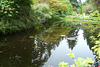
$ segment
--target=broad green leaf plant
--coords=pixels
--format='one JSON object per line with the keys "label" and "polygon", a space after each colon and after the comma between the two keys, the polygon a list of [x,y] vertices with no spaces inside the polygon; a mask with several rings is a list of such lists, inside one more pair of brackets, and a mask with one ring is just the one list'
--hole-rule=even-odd
{"label": "broad green leaf plant", "polygon": [[13,17],[11,16],[15,13],[18,13],[18,11],[14,10],[16,9],[12,7],[12,4],[14,4],[14,1],[2,0],[0,2],[0,15],[1,17],[7,15],[5,16],[11,17]]}
{"label": "broad green leaf plant", "polygon": [[90,63],[91,64],[94,64],[94,60],[91,58],[86,57],[88,58],[86,59],[84,59],[80,57],[77,59],[75,59],[74,58],[75,56],[73,55],[75,54],[70,51],[70,54],[66,54],[73,59],[74,59],[74,61],[75,63],[76,64],[68,65],[68,63],[64,62],[60,62],[59,67],[82,67],[87,66],[91,67]]}
{"label": "broad green leaf plant", "polygon": [[94,11],[94,12],[90,14],[89,18],[93,20],[100,21],[100,14],[98,10]]}
{"label": "broad green leaf plant", "polygon": [[95,51],[93,52],[97,54],[96,58],[99,58],[100,60],[100,32],[97,37],[96,39],[94,36],[91,36],[91,39],[95,41],[94,42],[96,45],[93,47],[91,48]]}

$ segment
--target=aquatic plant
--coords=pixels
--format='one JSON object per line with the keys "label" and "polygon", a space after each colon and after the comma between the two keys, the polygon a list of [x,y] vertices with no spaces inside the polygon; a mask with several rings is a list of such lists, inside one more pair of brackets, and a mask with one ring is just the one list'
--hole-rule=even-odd
{"label": "aquatic plant", "polygon": [[[77,59],[75,59],[74,58],[75,56],[73,55],[75,54],[70,51],[70,54],[66,54],[73,59],[74,59],[74,62],[76,63],[69,66],[72,67],[78,67],[91,66],[91,64],[94,64],[94,60],[91,58],[86,57],[88,58],[86,59],[84,59],[80,57]],[[59,67],[69,67],[68,63],[64,62],[60,62]]]}

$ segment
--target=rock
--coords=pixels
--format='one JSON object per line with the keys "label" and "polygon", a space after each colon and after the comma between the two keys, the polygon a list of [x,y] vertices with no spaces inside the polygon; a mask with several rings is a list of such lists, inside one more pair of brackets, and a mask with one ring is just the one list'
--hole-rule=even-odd
{"label": "rock", "polygon": [[77,36],[75,37],[70,37],[66,39],[68,40],[76,40]]}
{"label": "rock", "polygon": [[3,51],[0,51],[1,54]]}
{"label": "rock", "polygon": [[63,36],[67,36],[65,35],[60,35]]}
{"label": "rock", "polygon": [[29,38],[34,38],[34,36],[29,36]]}

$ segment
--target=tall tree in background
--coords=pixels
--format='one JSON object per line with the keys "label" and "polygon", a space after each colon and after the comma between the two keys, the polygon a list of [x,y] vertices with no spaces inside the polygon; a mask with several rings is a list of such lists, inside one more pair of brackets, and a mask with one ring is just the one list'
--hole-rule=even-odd
{"label": "tall tree in background", "polygon": [[83,5],[91,4],[90,3],[91,0],[85,0],[87,1],[83,2]]}
{"label": "tall tree in background", "polygon": [[90,1],[91,0],[86,0],[86,3],[89,3]]}
{"label": "tall tree in background", "polygon": [[94,7],[95,5],[95,10],[99,10],[100,13],[100,0],[91,0],[91,1],[93,5]]}
{"label": "tall tree in background", "polygon": [[79,1],[80,13],[81,15],[83,12],[83,8],[82,10],[83,6],[82,1],[80,0]]}
{"label": "tall tree in background", "polygon": [[76,0],[70,0],[71,3],[73,7],[78,7],[78,1]]}

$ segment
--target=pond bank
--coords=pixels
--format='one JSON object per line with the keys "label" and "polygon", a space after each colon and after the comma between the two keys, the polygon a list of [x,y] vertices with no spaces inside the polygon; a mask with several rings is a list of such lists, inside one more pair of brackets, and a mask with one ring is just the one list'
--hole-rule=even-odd
{"label": "pond bank", "polygon": [[71,20],[73,19],[65,19],[68,21],[75,21],[80,22],[78,21],[87,22],[99,22],[97,21],[91,20],[87,20],[75,19]]}

